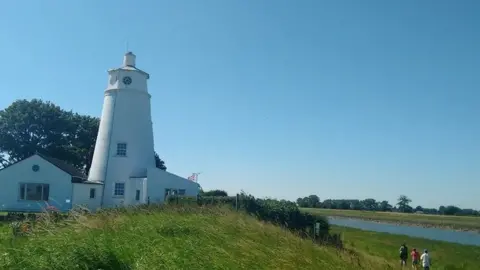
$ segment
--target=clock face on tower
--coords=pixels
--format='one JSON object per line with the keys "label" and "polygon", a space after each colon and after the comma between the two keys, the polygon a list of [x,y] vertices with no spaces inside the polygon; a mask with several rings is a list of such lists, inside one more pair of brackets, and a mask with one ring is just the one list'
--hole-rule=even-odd
{"label": "clock face on tower", "polygon": [[125,85],[129,85],[133,82],[132,81],[131,77],[127,76],[124,76],[122,80]]}

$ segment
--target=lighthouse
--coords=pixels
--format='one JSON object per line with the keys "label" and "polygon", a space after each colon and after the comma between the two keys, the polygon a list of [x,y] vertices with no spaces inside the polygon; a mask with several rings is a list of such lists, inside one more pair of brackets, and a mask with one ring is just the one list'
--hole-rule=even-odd
{"label": "lighthouse", "polygon": [[148,91],[147,82],[150,77],[148,73],[136,67],[136,55],[128,51],[124,56],[121,67],[108,70],[108,82],[104,94],[104,99],[99,128],[92,161],[88,177],[88,181],[103,183],[103,192],[100,204],[104,207],[145,203],[147,199],[147,172],[155,169],[154,142],[151,112],[151,96]]}

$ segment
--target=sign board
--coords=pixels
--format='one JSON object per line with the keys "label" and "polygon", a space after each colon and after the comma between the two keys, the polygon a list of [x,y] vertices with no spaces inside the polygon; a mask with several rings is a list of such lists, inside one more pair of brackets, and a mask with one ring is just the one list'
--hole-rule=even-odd
{"label": "sign board", "polygon": [[320,234],[320,224],[318,221],[315,225],[315,234],[318,235]]}

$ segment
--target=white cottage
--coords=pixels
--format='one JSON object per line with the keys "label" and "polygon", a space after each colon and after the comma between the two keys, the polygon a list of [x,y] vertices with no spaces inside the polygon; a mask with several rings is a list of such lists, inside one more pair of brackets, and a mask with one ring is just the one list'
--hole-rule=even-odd
{"label": "white cottage", "polygon": [[[79,203],[93,210],[99,207],[109,207],[144,204],[148,202],[155,203],[162,203],[168,193],[189,196],[198,196],[200,185],[184,178],[156,168],[154,156],[154,140],[151,113],[150,96],[147,86],[147,81],[150,77],[148,73],[137,68],[135,63],[136,57],[132,52],[125,53],[123,66],[108,71],[108,81],[104,96],[104,101],[98,134],[91,166],[88,177],[84,176],[77,170],[61,161],[37,154],[0,171],[0,182],[5,188],[0,193],[0,205],[4,205],[4,211],[17,210],[33,211],[42,207],[47,201],[62,210],[67,210]],[[12,196],[12,190],[17,190],[16,194]],[[28,194],[23,197],[18,193]],[[37,169],[45,166],[43,170]],[[33,185],[21,185],[25,183]]]}
{"label": "white cottage", "polygon": [[100,207],[103,183],[88,182],[85,175],[74,167],[60,160],[39,154],[36,154],[0,170],[0,182],[2,186],[0,190],[0,211],[13,211],[38,212],[50,205],[62,211],[67,211],[71,209],[73,205],[83,205],[91,209],[95,209]]}

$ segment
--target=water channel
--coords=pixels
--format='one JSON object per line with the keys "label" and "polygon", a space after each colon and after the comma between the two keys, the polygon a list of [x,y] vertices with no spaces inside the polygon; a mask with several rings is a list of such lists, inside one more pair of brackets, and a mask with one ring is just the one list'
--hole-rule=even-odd
{"label": "water channel", "polygon": [[354,228],[364,230],[411,236],[412,237],[416,237],[462,244],[480,246],[480,234],[473,232],[454,231],[445,229],[431,228],[425,228],[416,226],[398,225],[397,224],[381,223],[348,218],[328,217],[330,224],[334,225]]}

